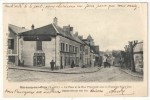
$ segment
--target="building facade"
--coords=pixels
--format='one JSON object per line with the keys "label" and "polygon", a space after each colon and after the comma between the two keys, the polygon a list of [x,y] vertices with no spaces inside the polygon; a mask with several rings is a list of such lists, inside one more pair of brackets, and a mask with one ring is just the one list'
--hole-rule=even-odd
{"label": "building facade", "polygon": [[8,34],[8,46],[7,50],[8,58],[8,62],[13,64],[18,65],[18,63],[19,57],[18,59],[19,55],[19,45],[18,47],[19,36],[18,38],[19,33],[27,31],[28,30],[23,27],[19,27],[11,24],[9,24],[8,29],[9,33]]}
{"label": "building facade", "polygon": [[135,47],[134,48],[134,57],[135,67],[137,72],[143,72],[143,42],[141,41],[142,42],[137,43]]}
{"label": "building facade", "polygon": [[[71,67],[71,65],[73,62],[75,67],[76,65],[76,67],[85,65],[94,66],[95,57],[96,53],[95,53],[93,48],[90,47],[91,43],[94,47],[94,43],[93,40],[88,42],[88,43],[82,38],[78,35],[77,31],[74,35],[73,31],[73,27],[69,25],[67,26],[63,26],[63,28],[59,27],[57,21],[58,23],[56,16],[53,20],[53,23],[39,28],[35,28],[33,24],[30,30],[25,29],[24,27],[20,27],[13,25],[9,24],[8,46],[8,62],[16,65],[23,66],[36,66],[40,67],[44,66],[46,67],[50,67],[50,62],[53,60],[55,63],[55,67],[56,69],[67,68]],[[91,35],[90,38],[88,37],[90,39],[91,39]]]}

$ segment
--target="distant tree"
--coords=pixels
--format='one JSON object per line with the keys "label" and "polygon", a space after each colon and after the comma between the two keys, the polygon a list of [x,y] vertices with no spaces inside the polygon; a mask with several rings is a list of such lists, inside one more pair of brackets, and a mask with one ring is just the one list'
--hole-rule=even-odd
{"label": "distant tree", "polygon": [[125,59],[125,63],[127,68],[131,69],[131,62],[130,57],[131,59],[129,49],[129,45],[127,45],[123,48],[125,48],[126,55]]}
{"label": "distant tree", "polygon": [[[120,51],[120,63],[121,67],[124,67],[126,66],[126,54],[125,51]],[[125,65],[125,66],[124,66],[124,65]]]}
{"label": "distant tree", "polygon": [[112,52],[112,56],[115,57],[120,57],[120,51],[113,50]]}

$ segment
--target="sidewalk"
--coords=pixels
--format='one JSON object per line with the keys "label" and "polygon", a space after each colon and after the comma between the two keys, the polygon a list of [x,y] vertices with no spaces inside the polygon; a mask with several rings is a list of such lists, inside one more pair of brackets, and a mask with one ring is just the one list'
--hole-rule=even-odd
{"label": "sidewalk", "polygon": [[50,71],[52,70],[48,67],[23,67],[12,65],[8,65],[8,69],[15,69],[19,70],[34,71],[39,72],[54,73],[69,74],[78,74],[91,73],[99,71],[101,68],[99,67],[92,67],[82,68],[80,67],[68,68],[56,70]]}
{"label": "sidewalk", "polygon": [[122,71],[126,73],[135,77],[143,78],[143,74],[136,72],[132,72],[132,71],[128,69],[124,69],[120,68]]}

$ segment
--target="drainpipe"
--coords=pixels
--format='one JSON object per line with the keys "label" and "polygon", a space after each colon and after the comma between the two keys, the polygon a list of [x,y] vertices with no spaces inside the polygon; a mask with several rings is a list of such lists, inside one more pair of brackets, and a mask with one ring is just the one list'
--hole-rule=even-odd
{"label": "drainpipe", "polygon": [[57,52],[56,47],[56,35],[55,37],[55,69],[56,67],[56,60],[57,62],[56,57],[56,50]]}
{"label": "drainpipe", "polygon": [[17,47],[18,51],[17,49],[18,53],[18,64],[20,67],[19,62],[19,39],[21,38],[20,35],[17,35],[18,39],[18,47],[17,45],[18,49]]}

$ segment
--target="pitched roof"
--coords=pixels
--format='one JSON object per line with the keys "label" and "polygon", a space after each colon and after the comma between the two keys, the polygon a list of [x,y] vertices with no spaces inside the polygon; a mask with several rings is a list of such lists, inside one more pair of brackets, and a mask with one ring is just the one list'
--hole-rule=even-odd
{"label": "pitched roof", "polygon": [[53,25],[58,32],[57,34],[61,35],[70,39],[74,40],[74,39],[71,34],[71,33],[64,31],[63,28],[62,28],[58,26],[53,24]]}
{"label": "pitched roof", "polygon": [[23,27],[19,27],[15,25],[9,24],[8,27],[10,29],[15,33],[18,34],[24,32],[29,30],[27,29],[26,29]]}
{"label": "pitched roof", "polygon": [[55,29],[52,24],[51,24],[38,28],[24,32],[21,33],[22,36],[50,36],[48,35],[52,36],[56,36],[57,35],[57,31]]}
{"label": "pitched roof", "polygon": [[73,35],[73,38],[77,41],[83,44],[85,44],[77,35],[76,37],[74,33]]}
{"label": "pitched roof", "polygon": [[31,30],[26,31],[21,33],[20,35],[23,36],[46,36],[44,35],[49,36],[49,35],[53,36],[60,35],[67,38],[82,44],[84,44],[84,42],[80,39],[78,38],[80,37],[73,35],[75,34],[72,34],[69,32],[64,31],[64,29],[54,24],[51,24],[38,28]]}
{"label": "pitched roof", "polygon": [[93,39],[90,34],[87,38],[89,40],[93,40]]}
{"label": "pitched roof", "polygon": [[73,35],[75,34],[72,34],[69,32],[64,31],[63,28],[60,27],[56,25],[54,25],[54,26],[58,32],[57,34],[61,35],[72,40],[73,40],[82,44],[84,44],[84,42],[80,39],[78,38],[80,37]]}
{"label": "pitched roof", "polygon": [[139,52],[143,51],[143,42],[140,42],[136,44],[134,48],[134,52]]}

